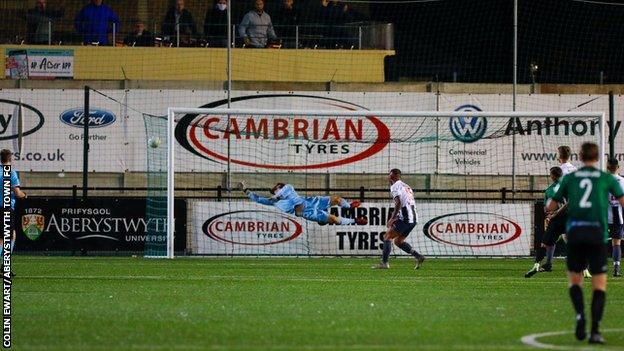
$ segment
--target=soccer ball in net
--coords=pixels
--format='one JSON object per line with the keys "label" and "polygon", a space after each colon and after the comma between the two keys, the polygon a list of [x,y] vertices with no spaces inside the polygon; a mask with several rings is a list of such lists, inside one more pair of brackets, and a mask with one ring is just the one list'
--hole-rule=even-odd
{"label": "soccer ball in net", "polygon": [[149,138],[148,141],[148,145],[152,148],[157,148],[160,146],[161,142],[160,138],[156,137],[152,138]]}

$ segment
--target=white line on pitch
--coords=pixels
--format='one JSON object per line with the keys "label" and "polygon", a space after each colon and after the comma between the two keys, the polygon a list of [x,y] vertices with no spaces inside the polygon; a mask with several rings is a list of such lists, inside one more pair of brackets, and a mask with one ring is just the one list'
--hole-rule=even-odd
{"label": "white line on pitch", "polygon": [[[134,344],[121,347],[106,345],[90,345],[86,347],[83,345],[63,345],[63,350],[113,350],[117,349],[130,350],[209,350],[217,351],[222,350],[295,350],[299,351],[304,350],[395,350],[414,350],[414,345],[404,344],[400,345],[394,344],[372,344],[328,345],[324,344],[314,345],[291,345],[287,344],[281,345],[264,344],[256,345],[252,344],[246,345],[239,344],[235,345],[201,344],[203,345],[191,344],[178,344],[174,345],[150,344]],[[472,350],[476,351],[489,350],[501,351],[502,350],[519,350],[518,346],[508,345],[465,345],[461,344],[443,345],[436,345],[432,344],[428,345],[419,344],[417,349],[424,350],[442,350],[446,351],[451,350]],[[55,349],[55,346],[30,344],[28,345],[19,345],[31,350],[46,350]]]}
{"label": "white line on pitch", "polygon": [[[549,344],[538,341],[537,339],[545,337],[563,335],[569,334],[573,334],[573,331],[558,331],[554,332],[548,332],[532,334],[521,337],[521,342],[527,345],[535,348],[553,350],[564,350],[587,351],[592,351],[599,350],[603,351],[616,350],[624,350],[621,348],[605,348],[605,346],[591,347],[586,345],[572,346],[566,346]],[[619,332],[624,331],[624,329],[605,329],[601,332],[605,333],[614,332]]]}
{"label": "white line on pitch", "polygon": [[46,275],[30,276],[25,275],[21,278],[30,279],[53,279],[76,280],[89,280],[93,279],[114,280],[126,280],[143,279],[148,280],[171,279],[164,276],[149,276],[145,275],[129,276],[109,276],[111,275],[103,276],[97,276],[93,275],[87,276],[44,276]]}
{"label": "white line on pitch", "polygon": [[[70,275],[65,276],[57,275],[20,275],[19,279],[52,279],[75,280],[91,280],[96,279],[109,280],[132,280],[136,279],[151,280],[167,280],[176,281],[185,280],[192,281],[215,280],[263,281],[270,280],[274,280],[312,282],[340,282],[344,283],[355,282],[388,283],[386,282],[411,283],[422,281],[447,282],[454,282],[464,280],[472,281],[476,277],[447,277],[419,276],[415,274],[399,278],[393,277],[382,277],[365,279],[359,278],[350,279],[338,278],[314,278],[287,276],[249,276],[217,275],[195,276],[190,277],[178,276],[135,275],[125,276],[107,275],[103,276],[93,275],[76,276]],[[499,277],[495,278],[490,278],[488,283],[496,285],[502,281],[520,281],[525,282],[524,278]],[[539,284],[561,284],[561,280],[541,280]]]}

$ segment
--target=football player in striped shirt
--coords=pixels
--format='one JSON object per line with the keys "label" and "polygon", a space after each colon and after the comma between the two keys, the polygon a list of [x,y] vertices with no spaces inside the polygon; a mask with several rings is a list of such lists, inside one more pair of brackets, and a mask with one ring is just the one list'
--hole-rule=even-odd
{"label": "football player in striped shirt", "polygon": [[415,269],[419,269],[426,258],[411,247],[405,240],[417,224],[418,218],[415,208],[415,201],[411,187],[401,180],[401,171],[398,169],[392,169],[388,175],[388,179],[391,185],[390,189],[392,197],[394,201],[394,210],[387,224],[388,230],[384,236],[382,259],[378,265],[373,266],[374,269],[389,269],[389,258],[393,243],[402,250],[415,258],[416,262]]}
{"label": "football player in striped shirt", "polygon": [[[618,200],[614,196],[613,194],[610,194],[610,208],[608,213],[609,227],[609,235],[611,239],[612,247],[613,269],[613,277],[622,277],[620,262],[621,260],[621,240],[623,236],[623,226],[624,222],[623,213],[623,209]],[[624,189],[624,178],[618,174],[619,167],[619,163],[617,159],[611,159],[608,161],[607,168],[608,172],[612,174],[623,189]]]}

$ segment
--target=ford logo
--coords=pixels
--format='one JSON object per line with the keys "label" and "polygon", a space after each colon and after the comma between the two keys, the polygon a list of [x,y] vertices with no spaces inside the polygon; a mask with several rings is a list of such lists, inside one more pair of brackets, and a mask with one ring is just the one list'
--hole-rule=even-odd
{"label": "ford logo", "polygon": [[236,211],[218,214],[210,218],[203,224],[202,229],[205,235],[216,241],[231,244],[258,246],[271,245],[287,242],[295,239],[303,233],[302,225],[293,218],[285,214],[271,211],[249,211]]}
{"label": "ford logo", "polygon": [[463,212],[459,213],[452,213],[436,217],[427,222],[423,228],[424,234],[430,239],[439,243],[455,246],[477,248],[494,246],[506,244],[519,238],[522,232],[521,226],[513,220],[495,213],[479,212]]}
{"label": "ford logo", "polygon": [[[112,124],[115,122],[116,118],[115,114],[107,110],[98,108],[90,109],[88,125],[91,128],[98,128],[107,126]],[[84,109],[80,108],[74,108],[62,112],[60,115],[60,120],[66,124],[75,127],[84,127]]]}

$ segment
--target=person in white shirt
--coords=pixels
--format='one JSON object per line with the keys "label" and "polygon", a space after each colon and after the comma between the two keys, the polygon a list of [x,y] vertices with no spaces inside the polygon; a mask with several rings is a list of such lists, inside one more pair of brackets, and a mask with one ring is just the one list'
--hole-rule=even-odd
{"label": "person in white shirt", "polygon": [[569,161],[571,156],[571,150],[569,146],[564,145],[558,147],[558,157],[557,159],[560,163],[559,167],[563,170],[563,176],[564,176],[578,169]]}
{"label": "person in white shirt", "polygon": [[401,179],[401,171],[398,169],[392,169],[388,175],[388,179],[391,185],[390,190],[395,205],[393,213],[387,224],[388,230],[384,236],[382,262],[372,267],[376,269],[389,269],[389,258],[393,243],[403,251],[413,256],[416,261],[416,265],[415,269],[419,269],[426,258],[411,247],[405,240],[418,222],[418,217],[415,208],[415,203],[412,189],[405,183]]}
{"label": "person in white shirt", "polygon": [[[621,240],[623,236],[623,223],[624,225],[623,211],[622,207],[617,199],[612,195],[610,195],[610,209],[608,213],[609,233],[612,243],[613,273],[614,278],[622,276],[620,263],[621,259]],[[618,174],[619,167],[619,163],[617,159],[609,159],[607,165],[607,169],[616,179],[622,188],[624,189],[624,178]]]}

